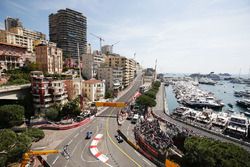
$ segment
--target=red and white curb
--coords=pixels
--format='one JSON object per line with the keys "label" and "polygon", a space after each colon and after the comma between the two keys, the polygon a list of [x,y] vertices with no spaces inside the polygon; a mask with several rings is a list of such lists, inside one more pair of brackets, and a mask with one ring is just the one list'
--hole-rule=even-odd
{"label": "red and white curb", "polygon": [[90,150],[90,151],[96,158],[104,163],[105,163],[107,162],[109,158],[104,154],[103,154],[98,150],[97,145],[102,138],[103,136],[103,134],[97,134],[91,143],[90,148],[89,146]]}

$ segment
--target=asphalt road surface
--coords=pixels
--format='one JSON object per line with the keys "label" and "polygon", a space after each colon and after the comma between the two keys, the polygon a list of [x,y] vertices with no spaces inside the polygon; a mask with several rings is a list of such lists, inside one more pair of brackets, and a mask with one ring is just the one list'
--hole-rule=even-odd
{"label": "asphalt road surface", "polygon": [[[132,129],[133,125],[129,121],[125,121],[125,123],[122,127],[118,127],[116,118],[117,112],[121,109],[117,108],[108,108],[98,116],[94,118],[91,122],[84,126],[79,128],[71,135],[66,138],[56,149],[62,150],[64,146],[68,144],[68,151],[70,155],[69,160],[60,154],[50,155],[47,157],[47,161],[51,166],[60,167],[98,167],[102,166],[125,167],[134,167],[139,166],[148,167],[155,166],[155,165],[139,153],[135,151],[132,147],[128,145],[125,141],[121,143],[118,143],[115,137],[118,128],[121,128],[130,139],[134,138],[133,137]],[[106,164],[100,161],[92,155],[89,149],[90,144],[95,135],[103,133],[103,137],[97,147],[99,151],[107,156],[109,159]],[[138,89],[142,82],[141,75],[138,75],[133,85],[127,93],[126,93],[119,99],[117,101],[125,102],[129,100],[135,93]],[[87,131],[93,131],[92,139],[87,140],[85,139]]]}

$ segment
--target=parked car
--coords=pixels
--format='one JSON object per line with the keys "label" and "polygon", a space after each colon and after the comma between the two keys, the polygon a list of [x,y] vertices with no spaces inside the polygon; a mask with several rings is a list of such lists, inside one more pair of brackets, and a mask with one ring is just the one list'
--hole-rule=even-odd
{"label": "parked car", "polygon": [[86,134],[85,140],[86,139],[91,139],[92,135],[92,131],[88,131]]}
{"label": "parked car", "polygon": [[131,120],[133,117],[134,114],[131,110],[128,115],[127,120]]}
{"label": "parked car", "polygon": [[83,120],[85,118],[82,116],[77,116],[75,119],[76,122],[79,122]]}

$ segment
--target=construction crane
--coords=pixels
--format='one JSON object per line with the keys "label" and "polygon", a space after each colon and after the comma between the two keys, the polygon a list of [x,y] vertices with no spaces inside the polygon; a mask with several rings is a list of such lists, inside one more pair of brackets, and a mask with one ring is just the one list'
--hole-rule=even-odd
{"label": "construction crane", "polygon": [[104,39],[103,38],[92,33],[90,33],[91,35],[99,39],[100,43],[100,51],[101,53],[102,45],[102,41],[104,41]]}
{"label": "construction crane", "polygon": [[113,46],[119,43],[120,41],[117,42],[111,45],[111,52],[113,52]]}

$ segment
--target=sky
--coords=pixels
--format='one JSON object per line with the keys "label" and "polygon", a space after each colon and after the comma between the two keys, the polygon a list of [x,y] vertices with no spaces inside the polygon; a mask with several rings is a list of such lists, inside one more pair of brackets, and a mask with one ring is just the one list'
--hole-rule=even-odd
{"label": "sky", "polygon": [[248,74],[250,71],[250,0],[142,0],[62,0],[1,0],[0,5],[0,28],[4,29],[4,20],[7,16],[20,18],[25,28],[40,31],[46,34],[48,40],[48,14],[55,13],[60,9],[69,8],[80,12],[87,17],[87,39],[94,50],[99,49],[99,40],[89,34],[92,33],[102,37],[105,40],[103,44],[113,44],[120,41],[118,44],[114,45],[114,52],[133,59],[135,53],[135,59],[145,67],[153,67],[157,58],[157,71],[167,73],[208,73],[212,71],[216,73],[227,72],[235,74],[242,73]]}

